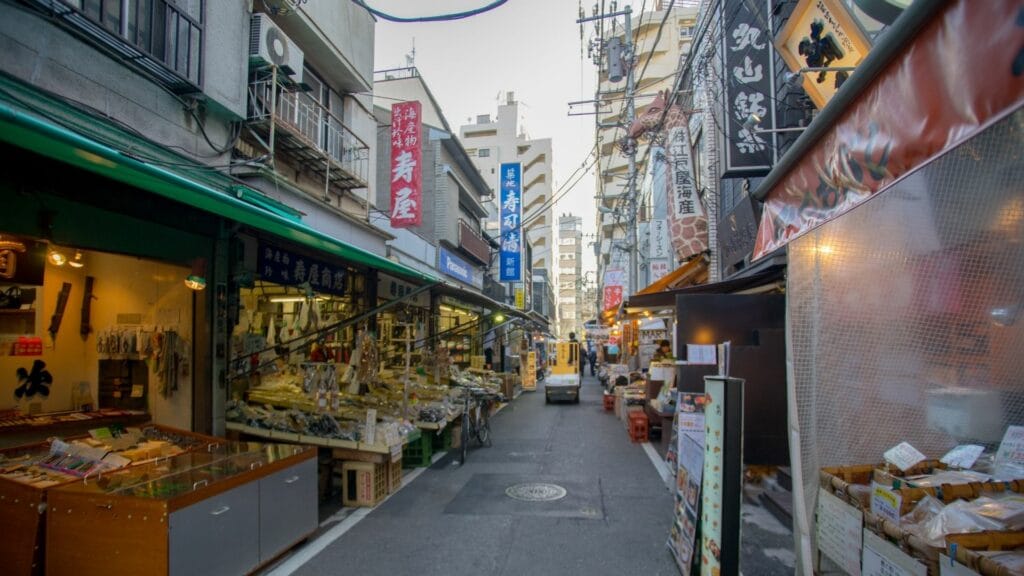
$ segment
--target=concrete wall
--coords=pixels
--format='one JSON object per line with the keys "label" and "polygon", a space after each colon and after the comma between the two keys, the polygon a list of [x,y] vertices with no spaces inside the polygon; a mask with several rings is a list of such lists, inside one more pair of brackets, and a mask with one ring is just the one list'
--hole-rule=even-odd
{"label": "concrete wall", "polygon": [[[194,156],[207,156],[212,152],[199,132],[195,121],[184,109],[180,100],[143,74],[108,56],[28,8],[15,4],[5,4],[0,22],[0,69],[42,89],[56,93],[118,120],[156,142]],[[204,58],[204,93],[208,99],[200,113],[208,136],[217,146],[223,146],[229,138],[229,122],[244,117],[246,96],[245,67],[249,22],[247,10],[242,2],[207,2]],[[220,163],[227,159],[225,155],[218,159],[204,158],[204,161]]]}
{"label": "concrete wall", "polygon": [[288,36],[302,48],[306,59],[322,74],[328,77],[328,82],[345,92],[369,91],[372,87],[375,32],[374,18],[365,10],[350,2],[332,2],[307,2],[298,9],[297,13],[283,17],[275,17],[275,21]]}

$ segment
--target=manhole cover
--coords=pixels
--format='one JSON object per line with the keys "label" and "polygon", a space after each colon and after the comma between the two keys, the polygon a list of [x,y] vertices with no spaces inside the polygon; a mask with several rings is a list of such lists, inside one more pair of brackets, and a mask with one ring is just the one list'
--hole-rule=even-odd
{"label": "manhole cover", "polygon": [[514,485],[506,489],[506,495],[516,500],[536,502],[553,501],[558,500],[566,496],[567,492],[563,487],[554,484],[546,483],[526,483]]}

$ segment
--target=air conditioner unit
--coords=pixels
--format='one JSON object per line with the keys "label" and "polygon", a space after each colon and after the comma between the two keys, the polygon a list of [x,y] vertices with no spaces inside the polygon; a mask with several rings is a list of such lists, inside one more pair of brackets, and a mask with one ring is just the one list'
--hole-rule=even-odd
{"label": "air conditioner unit", "polygon": [[256,13],[252,16],[251,23],[249,52],[251,65],[255,64],[263,66],[275,65],[295,83],[301,83],[303,79],[303,53],[273,22],[267,14]]}

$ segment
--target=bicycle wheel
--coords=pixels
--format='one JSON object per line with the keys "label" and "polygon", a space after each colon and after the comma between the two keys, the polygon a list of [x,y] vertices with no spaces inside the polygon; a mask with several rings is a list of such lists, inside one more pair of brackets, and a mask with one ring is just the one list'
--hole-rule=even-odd
{"label": "bicycle wheel", "polygon": [[470,420],[468,415],[465,411],[462,418],[462,426],[460,438],[460,465],[464,465],[467,459],[468,447],[470,436]]}
{"label": "bicycle wheel", "polygon": [[481,445],[487,447],[491,447],[492,443],[490,433],[490,426],[489,407],[485,407],[482,411],[481,419],[478,426],[478,439]]}

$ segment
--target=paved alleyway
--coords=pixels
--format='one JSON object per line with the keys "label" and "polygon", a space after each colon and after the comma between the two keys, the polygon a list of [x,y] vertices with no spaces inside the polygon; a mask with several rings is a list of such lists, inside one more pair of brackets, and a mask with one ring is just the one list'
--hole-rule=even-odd
{"label": "paved alleyway", "polygon": [[[295,573],[301,575],[353,574],[408,575],[512,575],[621,574],[672,575],[677,573],[665,544],[670,524],[672,500],[641,446],[632,444],[619,421],[601,409],[601,390],[595,379],[586,378],[580,404],[545,405],[543,392],[525,393],[493,420],[493,447],[471,450],[466,467],[452,466],[450,457],[439,461],[416,480],[369,514],[366,518]],[[505,489],[519,482],[549,481],[567,489],[567,497],[551,503],[520,502],[505,496]]]}
{"label": "paved alleyway", "polygon": [[[394,576],[413,575],[603,575],[633,574],[674,576],[679,573],[665,544],[671,523],[672,498],[642,446],[630,443],[622,422],[602,410],[600,388],[595,378],[585,378],[581,403],[545,405],[543,391],[525,393],[492,420],[493,448],[473,448],[464,467],[453,464],[454,452],[444,457],[376,509],[344,510],[322,528],[321,534],[346,524],[353,526],[315,555],[316,543],[268,569],[269,576],[312,576],[346,574]],[[744,504],[742,570],[748,576],[782,576],[794,573],[790,531],[749,498]],[[505,495],[505,489],[523,482],[547,482],[566,488],[566,497],[547,503],[518,501]]]}

